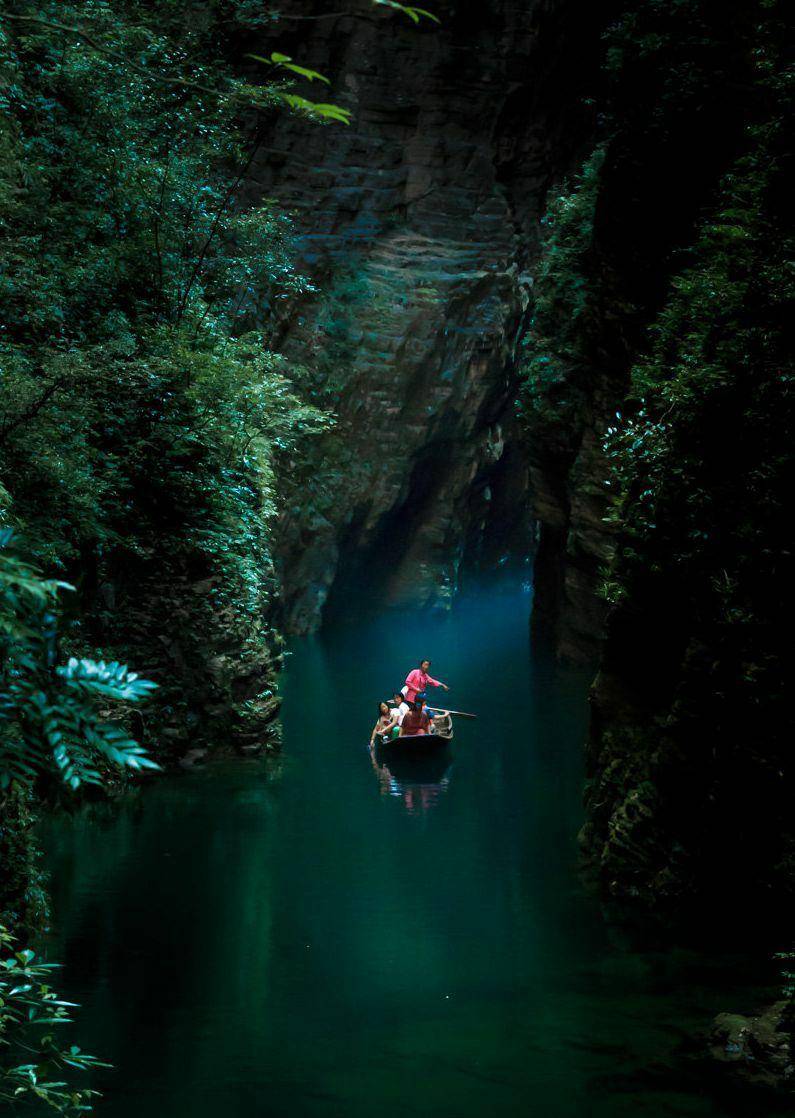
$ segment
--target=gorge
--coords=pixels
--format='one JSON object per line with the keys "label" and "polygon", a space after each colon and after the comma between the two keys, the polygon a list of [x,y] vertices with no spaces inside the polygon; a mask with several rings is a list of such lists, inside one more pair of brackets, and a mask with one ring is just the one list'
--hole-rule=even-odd
{"label": "gorge", "polygon": [[[282,115],[250,168],[249,196],[275,198],[296,217],[301,257],[318,289],[287,315],[277,344],[292,360],[308,366],[338,415],[338,427],[313,458],[309,490],[302,486],[283,514],[279,543],[282,592],[287,628],[300,634],[318,626],[327,595],[333,593],[340,563],[367,566],[383,554],[390,568],[384,592],[395,602],[424,604],[448,601],[458,587],[461,569],[528,549],[529,460],[517,419],[518,345],[526,320],[547,190],[570,168],[587,132],[592,112],[583,100],[597,67],[584,46],[596,29],[591,5],[451,6],[441,37],[435,25],[343,15],[322,23],[309,39],[287,18],[276,20],[272,37],[290,51],[292,34],[301,44],[306,65],[334,75],[333,98],[353,113],[349,129],[309,129],[302,120]],[[556,49],[563,25],[576,29],[564,53]]]}
{"label": "gorge", "polygon": [[[682,362],[713,362],[720,335],[744,331],[749,341],[724,344],[722,380],[681,386],[704,397],[688,421],[704,441],[704,458],[690,466],[723,506],[693,500],[689,515],[667,491],[659,515],[683,521],[679,538],[652,524],[644,580],[613,611],[596,691],[589,758],[595,784],[585,846],[625,897],[645,888],[647,904],[679,903],[717,881],[716,896],[730,888],[717,870],[726,860],[706,839],[748,812],[741,878],[766,893],[765,867],[780,866],[776,890],[791,880],[788,772],[778,711],[760,716],[757,701],[784,691],[780,670],[763,649],[772,648],[778,590],[767,588],[763,600],[737,569],[749,538],[764,540],[774,586],[782,574],[787,549],[783,497],[787,426],[785,366],[790,338],[773,339],[791,295],[782,254],[772,245],[792,227],[778,204],[787,172],[786,137],[775,126],[789,95],[778,81],[782,27],[772,15],[742,4],[731,17],[713,4],[629,9],[561,4],[450,6],[443,31],[344,15],[323,22],[303,44],[306,64],[335,74],[334,97],[355,112],[351,129],[308,131],[296,118],[281,117],[252,168],[250,190],[276,198],[296,214],[302,255],[318,289],[285,318],[280,348],[317,372],[339,418],[338,429],[318,444],[296,498],[288,496],[277,543],[285,626],[300,634],[318,626],[327,594],[350,594],[360,571],[383,567],[386,600],[423,606],[448,601],[468,572],[530,549],[530,526],[535,534],[536,625],[548,628],[560,656],[589,663],[599,658],[605,625],[604,575],[618,543],[617,573],[638,545],[621,526],[609,488],[621,486],[614,451],[603,444],[628,410],[638,428],[639,372],[657,382],[677,375],[674,334],[690,323],[698,337],[678,338]],[[726,714],[698,709],[718,678],[748,681],[746,740],[697,759]],[[726,425],[736,421],[757,430],[739,469]],[[657,484],[637,461],[628,465],[628,492]],[[664,818],[680,813],[702,832],[684,837]],[[696,581],[685,590],[682,572],[653,566],[665,552]],[[715,320],[697,285],[726,300]],[[761,380],[754,402],[741,386],[754,365]],[[667,415],[680,404],[662,388],[656,414]],[[719,537],[714,557],[688,541]],[[717,634],[727,621],[733,634],[718,655]],[[730,543],[723,515],[743,520]],[[287,17],[273,31],[291,47]],[[764,476],[764,490],[750,498],[751,478]],[[659,745],[678,722],[679,744]],[[744,804],[723,804],[733,786]],[[690,802],[673,805],[684,782]],[[592,46],[601,33],[608,62]],[[754,697],[757,671],[767,680]],[[688,600],[704,617],[688,617]]]}
{"label": "gorge", "polygon": [[[452,660],[458,638],[499,657],[482,617],[465,614],[474,597],[501,618],[504,600],[487,588],[506,578],[534,584],[509,600],[532,632],[533,668],[549,682],[551,708],[569,729],[560,749],[570,759],[585,742],[585,773],[544,769],[554,734],[533,706],[536,777],[569,804],[557,857],[580,827],[580,860],[612,920],[653,925],[654,942],[708,943],[717,955],[750,950],[769,1004],[727,1004],[711,1046],[722,1071],[777,1088],[792,1083],[792,980],[777,999],[766,960],[792,951],[793,787],[782,621],[788,586],[793,301],[790,16],[778,0],[587,3],[583,0],[445,0],[428,13],[396,4],[294,0],[273,11],[242,0],[186,7],[46,5],[18,1],[3,14],[2,206],[4,339],[0,437],[0,515],[16,535],[2,544],[73,587],[59,624],[29,620],[25,594],[50,596],[3,567],[9,652],[9,741],[31,716],[18,714],[16,641],[43,624],[35,681],[53,675],[58,655],[128,662],[159,686],[145,708],[121,685],[121,722],[165,768],[214,754],[276,752],[285,649],[322,682],[309,688],[321,710],[347,690],[344,672],[315,655],[326,644],[354,656],[345,626],[376,601],[386,620],[363,621],[367,661],[421,617]],[[33,835],[38,798],[63,799],[44,714],[39,738],[48,758],[34,786],[14,768],[1,794],[2,920],[26,939],[45,921]],[[515,664],[503,668],[516,691],[496,689],[502,727],[489,785],[514,822],[519,814],[506,773],[527,771],[507,742],[528,729],[501,711],[525,700]],[[285,791],[290,829],[335,776],[321,765]],[[283,757],[306,756],[306,718],[292,699]],[[487,704],[494,684],[461,666],[458,673]],[[162,792],[190,833],[193,800]],[[100,873],[110,921],[118,898],[109,867]],[[340,779],[357,804],[359,777],[341,760]],[[504,848],[506,895],[523,872]],[[705,1114],[733,1113],[723,1087]],[[585,820],[569,806],[583,777]],[[57,904],[83,927],[57,881]],[[126,823],[112,839],[123,863]],[[573,716],[589,687],[589,715]],[[313,873],[306,850],[295,871]],[[562,869],[554,888],[574,888]],[[602,1113],[620,1114],[610,1093]],[[362,809],[363,826],[383,826]]]}

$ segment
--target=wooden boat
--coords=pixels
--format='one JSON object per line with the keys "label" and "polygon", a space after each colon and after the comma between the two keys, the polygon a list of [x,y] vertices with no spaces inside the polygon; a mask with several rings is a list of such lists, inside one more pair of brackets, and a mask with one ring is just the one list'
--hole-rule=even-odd
{"label": "wooden boat", "polygon": [[449,744],[453,737],[452,715],[435,715],[432,720],[434,732],[425,734],[409,734],[396,737],[387,737],[379,736],[379,743],[382,750],[393,752],[398,752],[403,755],[424,754],[435,751],[441,747]]}

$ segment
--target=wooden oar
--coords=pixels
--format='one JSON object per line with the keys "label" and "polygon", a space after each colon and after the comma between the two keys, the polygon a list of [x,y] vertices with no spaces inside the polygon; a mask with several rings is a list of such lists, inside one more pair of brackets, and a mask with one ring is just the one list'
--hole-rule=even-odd
{"label": "wooden oar", "polygon": [[456,715],[467,718],[476,719],[478,715],[471,713],[463,712],[452,710],[446,708],[442,708],[432,707],[431,709],[443,711],[446,713],[453,715]]}

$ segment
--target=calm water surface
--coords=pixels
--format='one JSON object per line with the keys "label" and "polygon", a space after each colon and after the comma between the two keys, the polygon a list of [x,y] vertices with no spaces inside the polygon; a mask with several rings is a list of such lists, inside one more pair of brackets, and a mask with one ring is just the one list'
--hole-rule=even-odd
{"label": "calm water surface", "polygon": [[[576,875],[576,832],[581,820],[581,759],[587,675],[550,666],[528,646],[528,595],[519,588],[490,588],[464,601],[450,617],[390,612],[295,644],[284,684],[284,754],[277,763],[231,762],[158,782],[109,811],[88,810],[50,824],[44,836],[53,872],[55,931],[49,953],[65,963],[60,987],[82,1004],[75,1039],[116,1066],[97,1083],[105,1093],[99,1118],[373,1118],[537,1115],[541,1118],[733,1115],[674,1060],[673,1051],[689,1031],[722,1009],[737,1008],[723,971],[691,956],[631,954],[613,944],[595,903],[583,893]],[[398,685],[420,656],[433,657],[433,671],[451,684],[450,706],[478,711],[478,722],[459,722],[451,752],[423,768],[389,772],[365,748],[378,697]]]}

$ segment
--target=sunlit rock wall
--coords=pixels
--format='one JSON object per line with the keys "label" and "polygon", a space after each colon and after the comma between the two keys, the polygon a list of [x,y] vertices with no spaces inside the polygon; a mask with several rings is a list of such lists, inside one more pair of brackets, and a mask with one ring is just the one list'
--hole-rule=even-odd
{"label": "sunlit rock wall", "polygon": [[[549,183],[570,164],[590,123],[583,95],[588,67],[597,61],[588,38],[592,18],[583,4],[496,2],[488,5],[439,4],[442,27],[361,5],[362,16],[278,20],[268,43],[334,78],[321,97],[352,110],[351,126],[321,126],[285,113],[266,123],[264,143],[249,173],[251,197],[274,197],[296,216],[306,268],[317,281],[319,293],[283,315],[279,346],[293,361],[306,365],[318,395],[330,399],[340,418],[336,433],[322,442],[308,475],[296,487],[280,527],[279,556],[286,625],[300,633],[317,626],[330,593],[345,589],[337,579],[342,554],[350,578],[378,566],[385,596],[393,602],[445,603],[456,591],[464,570],[530,550],[531,501],[527,454],[514,417],[516,347],[530,293],[539,219]],[[320,15],[329,9],[303,2],[285,9],[296,16]]]}

